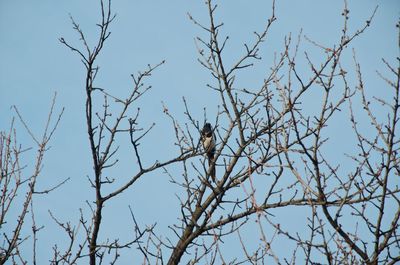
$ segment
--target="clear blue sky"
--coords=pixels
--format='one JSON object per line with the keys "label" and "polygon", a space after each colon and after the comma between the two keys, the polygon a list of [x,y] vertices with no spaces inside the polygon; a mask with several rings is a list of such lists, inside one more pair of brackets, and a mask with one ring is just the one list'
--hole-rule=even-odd
{"label": "clear blue sky", "polygon": [[[0,5],[0,130],[6,130],[14,113],[9,106],[16,105],[34,132],[38,135],[43,128],[53,93],[58,92],[57,110],[65,106],[65,113],[45,159],[43,172],[39,180],[39,187],[45,189],[68,177],[70,181],[53,194],[36,199],[37,222],[46,226],[39,234],[39,259],[45,264],[52,244],[63,241],[62,233],[54,226],[47,212],[50,208],[61,219],[77,223],[78,209],[86,207],[85,200],[93,201],[94,195],[85,176],[91,174],[91,163],[84,119],[84,68],[76,55],[59,43],[58,38],[62,37],[79,46],[78,35],[74,32],[69,17],[70,13],[87,35],[93,46],[97,31],[96,24],[99,18],[99,1],[62,0],[58,1],[45,0],[39,1],[3,0]],[[141,101],[143,126],[149,125],[154,121],[158,124],[147,142],[141,146],[148,165],[157,159],[161,160],[178,151],[173,147],[173,133],[168,120],[162,113],[162,100],[169,108],[170,112],[183,122],[183,95],[187,99],[197,119],[202,120],[202,111],[205,106],[210,116],[215,115],[218,102],[214,94],[206,86],[213,78],[198,64],[194,37],[205,34],[187,18],[187,12],[207,25],[207,10],[202,1],[172,0],[168,1],[114,0],[112,10],[118,15],[111,27],[112,33],[99,59],[100,71],[97,83],[117,95],[125,95],[132,85],[130,74],[145,68],[147,64],[155,64],[165,59],[167,63],[156,71],[149,82],[154,88]],[[301,1],[277,0],[276,7],[277,21],[271,30],[269,39],[262,47],[263,60],[245,74],[239,83],[250,87],[262,83],[264,74],[272,63],[272,53],[281,51],[285,35],[292,33],[295,37],[303,28],[303,34],[327,46],[331,46],[339,39],[342,22],[343,1],[327,1],[313,0]],[[113,218],[105,218],[103,233],[127,240],[127,229],[131,227],[128,205],[132,206],[141,225],[157,222],[157,233],[172,235],[167,226],[177,222],[179,203],[174,194],[180,190],[169,182],[169,178],[160,171],[142,179],[132,188],[107,205],[105,216],[112,213]],[[381,57],[393,62],[399,55],[395,25],[400,15],[400,2],[395,0],[381,1],[366,0],[362,1],[349,1],[350,17],[349,30],[353,31],[362,26],[379,3],[379,8],[370,28],[350,47],[356,49],[370,94],[381,93],[382,82],[376,77],[375,70],[382,68]],[[226,59],[229,64],[243,52],[243,44],[252,40],[254,31],[261,31],[270,13],[270,1],[259,0],[253,1],[238,0],[234,1],[220,1],[216,19],[225,23],[222,33],[231,36]],[[127,175],[134,161],[133,153],[123,150],[120,154],[121,162],[114,174]],[[17,123],[19,141],[25,146],[33,146],[29,136]],[[25,155],[24,163],[29,164],[35,159],[34,149]],[[351,49],[348,49],[345,62],[351,65]],[[304,49],[314,49],[304,41]],[[128,145],[127,138],[121,142]]]}

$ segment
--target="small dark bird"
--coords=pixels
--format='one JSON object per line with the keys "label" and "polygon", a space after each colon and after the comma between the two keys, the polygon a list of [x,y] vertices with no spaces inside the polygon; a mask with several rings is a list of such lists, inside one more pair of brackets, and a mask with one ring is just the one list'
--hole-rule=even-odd
{"label": "small dark bird", "polygon": [[214,161],[215,149],[215,136],[214,134],[210,123],[205,123],[205,124],[201,132],[201,139],[203,146],[204,149],[207,155],[209,166],[212,167],[210,174],[213,181],[215,182],[215,164],[213,167],[212,165]]}

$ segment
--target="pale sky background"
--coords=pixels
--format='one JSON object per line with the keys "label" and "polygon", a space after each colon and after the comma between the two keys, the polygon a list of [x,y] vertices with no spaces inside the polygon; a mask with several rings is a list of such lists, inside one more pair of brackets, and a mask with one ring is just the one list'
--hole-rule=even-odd
{"label": "pale sky background", "polygon": [[[70,13],[87,36],[93,47],[97,29],[95,25],[99,19],[99,1],[57,0],[26,1],[18,0],[1,0],[0,8],[0,129],[6,131],[14,114],[10,107],[16,105],[34,133],[39,135],[44,125],[53,94],[57,91],[57,111],[65,106],[65,112],[45,159],[43,171],[38,181],[39,190],[48,188],[69,177],[70,181],[50,195],[35,199],[37,223],[46,226],[39,234],[38,258],[41,264],[46,264],[53,244],[63,242],[64,235],[51,221],[48,212],[49,208],[62,220],[77,224],[79,208],[87,209],[85,200],[93,201],[94,193],[85,177],[92,174],[84,111],[85,96],[84,87],[85,70],[78,56],[57,41],[61,36],[79,48],[78,34],[73,30],[69,17]],[[198,63],[194,37],[206,35],[188,19],[188,12],[201,22],[208,24],[207,9],[203,1],[173,0],[168,1],[142,0],[113,0],[112,11],[118,15],[110,28],[112,33],[99,58],[100,72],[96,83],[117,95],[127,95],[132,84],[130,74],[145,68],[149,63],[153,65],[165,59],[167,63],[157,70],[147,83],[154,87],[140,102],[142,110],[141,122],[144,127],[156,122],[156,128],[141,147],[146,165],[170,157],[177,152],[170,123],[161,110],[163,101],[178,120],[184,122],[182,96],[186,98],[196,118],[202,122],[203,108],[207,108],[208,115],[213,116],[217,109],[218,99],[205,85],[213,81],[209,73]],[[282,51],[285,36],[292,32],[294,39],[303,28],[303,34],[329,47],[338,41],[343,20],[341,14],[343,6],[343,1],[312,0],[302,1],[276,0],[276,20],[271,29],[269,38],[261,47],[262,61],[256,63],[254,68],[245,71],[238,83],[249,87],[260,84],[273,61],[273,53]],[[128,205],[132,207],[142,227],[157,222],[157,233],[172,236],[167,227],[177,222],[179,202],[174,194],[181,192],[162,172],[158,171],[142,179],[126,192],[106,204],[102,234],[127,240],[132,228]],[[400,2],[396,0],[379,1],[373,0],[349,0],[350,17],[349,26],[350,33],[363,26],[378,3],[379,5],[375,18],[365,33],[352,44],[346,53],[344,62],[352,70],[351,48],[355,48],[360,62],[368,92],[381,95],[387,92],[385,85],[376,75],[375,70],[382,69],[381,57],[393,63],[398,53],[396,24],[400,15]],[[225,23],[222,33],[230,36],[226,58],[228,64],[244,52],[243,43],[253,41],[253,31],[261,31],[271,13],[271,1],[255,0],[218,1],[217,20]],[[134,159],[133,153],[124,151],[120,152],[121,162],[114,174],[128,175]],[[22,146],[29,147],[33,145],[29,136],[17,122],[18,138]],[[33,150],[24,155],[26,165],[32,164],[36,155]],[[121,264],[127,264],[131,259],[138,262],[130,252],[121,258]],[[315,48],[303,40],[302,51],[307,50],[312,55]],[[332,129],[343,137],[338,120]],[[129,145],[128,136],[121,140],[122,145]],[[235,252],[228,250],[227,256],[235,257]],[[286,213],[283,218],[294,216]],[[300,61],[305,62],[303,55]]]}

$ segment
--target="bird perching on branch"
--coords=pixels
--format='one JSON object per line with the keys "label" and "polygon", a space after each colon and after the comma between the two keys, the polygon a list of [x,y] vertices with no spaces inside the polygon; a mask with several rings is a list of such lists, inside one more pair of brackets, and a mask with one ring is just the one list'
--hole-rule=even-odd
{"label": "bird perching on branch", "polygon": [[207,156],[210,169],[210,174],[211,178],[214,183],[216,178],[215,173],[215,165],[214,161],[215,153],[215,136],[212,128],[210,123],[205,123],[205,124],[201,132],[201,138],[204,150],[205,150]]}

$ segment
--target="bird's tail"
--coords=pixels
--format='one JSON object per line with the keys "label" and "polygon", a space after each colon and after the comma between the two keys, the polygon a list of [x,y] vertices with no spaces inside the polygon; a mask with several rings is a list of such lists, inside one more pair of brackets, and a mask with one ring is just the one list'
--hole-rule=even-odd
{"label": "bird's tail", "polygon": [[214,160],[214,155],[212,154],[210,155],[208,155],[208,159],[210,170],[210,175],[213,182],[217,181],[216,180],[216,172]]}

